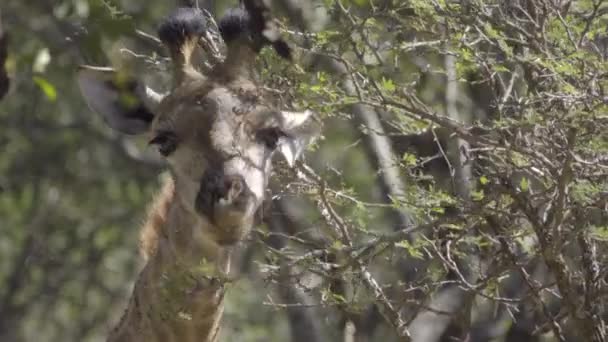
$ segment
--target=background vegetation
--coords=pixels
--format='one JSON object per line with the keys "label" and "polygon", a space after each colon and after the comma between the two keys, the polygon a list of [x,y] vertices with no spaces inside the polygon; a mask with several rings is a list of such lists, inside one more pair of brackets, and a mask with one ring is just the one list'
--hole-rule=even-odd
{"label": "background vegetation", "polygon": [[[606,341],[608,254],[608,5],[605,0],[474,0],[470,1],[416,0],[276,0],[277,13],[296,52],[296,63],[281,62],[269,49],[259,59],[260,78],[285,109],[313,108],[324,120],[324,135],[296,169],[278,168],[261,224],[243,247],[237,282],[229,289],[222,341]],[[144,142],[112,133],[84,104],[74,80],[78,64],[127,65],[149,76],[150,85],[162,91],[165,86],[166,53],[153,38],[158,21],[175,7],[193,2],[95,0],[3,1],[0,10],[1,25],[10,38],[5,66],[12,85],[0,104],[0,341],[100,341],[123,310],[138,269],[137,236],[145,208],[162,178],[162,165]],[[200,0],[198,5],[219,16],[231,2]]]}

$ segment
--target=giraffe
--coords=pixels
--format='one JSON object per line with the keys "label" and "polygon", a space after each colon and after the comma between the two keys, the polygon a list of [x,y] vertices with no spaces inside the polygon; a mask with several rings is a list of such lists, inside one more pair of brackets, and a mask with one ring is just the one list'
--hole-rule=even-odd
{"label": "giraffe", "polygon": [[102,68],[82,67],[78,75],[80,89],[89,107],[100,115],[111,128],[128,135],[146,134],[166,160],[171,175],[149,209],[147,220],[142,229],[140,247],[146,262],[136,281],[126,310],[121,320],[109,334],[108,341],[172,342],[217,341],[230,265],[231,256],[252,227],[256,211],[263,200],[271,170],[271,157],[277,151],[291,166],[318,133],[320,124],[311,111],[292,112],[275,109],[256,85],[253,63],[262,46],[271,44],[280,55],[289,58],[288,46],[273,32],[266,11],[246,6],[228,11],[218,25],[227,47],[226,59],[205,75],[196,70],[191,59],[200,37],[205,31],[205,21],[200,11],[190,8],[179,8],[165,20],[159,29],[159,37],[169,50],[173,68],[173,89],[165,96],[160,95],[135,78]]}

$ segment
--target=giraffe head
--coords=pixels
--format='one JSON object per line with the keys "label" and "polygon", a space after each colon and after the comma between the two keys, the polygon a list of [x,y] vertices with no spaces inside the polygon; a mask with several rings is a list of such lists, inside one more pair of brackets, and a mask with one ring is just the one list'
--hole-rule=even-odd
{"label": "giraffe head", "polygon": [[160,26],[159,36],[169,49],[174,67],[174,87],[166,96],[159,96],[135,78],[122,76],[118,73],[84,68],[79,71],[78,79],[81,91],[90,108],[102,116],[108,125],[122,133],[131,135],[146,134],[150,143],[166,160],[175,183],[176,198],[187,211],[208,223],[211,235],[221,244],[231,244],[243,238],[252,225],[254,216],[263,199],[271,169],[271,160],[276,151],[283,155],[289,164],[293,163],[316,133],[318,126],[311,112],[288,112],[275,109],[266,102],[247,72],[239,72],[244,65],[250,65],[246,57],[254,58],[260,47],[253,44],[247,23],[248,17],[242,15],[243,11],[232,12],[220,21],[220,29],[228,46],[226,61],[206,77],[191,67],[190,58],[205,27],[202,15],[195,9],[179,9]]}

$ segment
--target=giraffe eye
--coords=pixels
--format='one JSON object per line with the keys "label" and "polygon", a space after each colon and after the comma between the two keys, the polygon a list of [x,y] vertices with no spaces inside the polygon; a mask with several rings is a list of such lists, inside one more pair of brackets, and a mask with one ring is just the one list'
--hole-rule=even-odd
{"label": "giraffe eye", "polygon": [[160,153],[165,157],[167,157],[177,149],[178,143],[178,139],[176,134],[172,132],[159,132],[156,136],[149,141],[149,145],[157,145]]}
{"label": "giraffe eye", "polygon": [[256,135],[256,139],[260,142],[264,144],[268,149],[273,150],[277,148],[278,140],[286,134],[278,128],[265,128],[259,130]]}

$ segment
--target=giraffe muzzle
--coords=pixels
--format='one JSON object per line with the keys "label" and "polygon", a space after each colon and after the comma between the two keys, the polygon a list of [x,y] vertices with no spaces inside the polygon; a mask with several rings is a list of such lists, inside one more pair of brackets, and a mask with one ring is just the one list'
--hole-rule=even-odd
{"label": "giraffe muzzle", "polygon": [[227,219],[232,222],[239,214],[248,215],[248,209],[255,200],[255,197],[247,185],[243,177],[239,175],[225,175],[216,171],[206,171],[201,181],[195,204],[196,210],[208,218],[213,224],[220,225]]}

